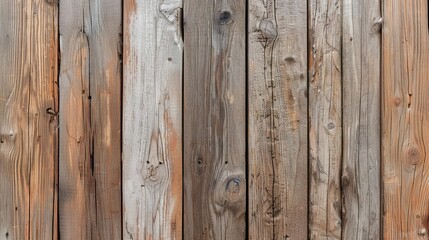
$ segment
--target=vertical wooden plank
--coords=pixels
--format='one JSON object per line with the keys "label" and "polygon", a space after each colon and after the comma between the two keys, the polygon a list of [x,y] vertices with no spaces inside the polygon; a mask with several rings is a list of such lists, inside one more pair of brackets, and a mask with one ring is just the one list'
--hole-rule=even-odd
{"label": "vertical wooden plank", "polygon": [[57,120],[51,113],[56,112],[57,90],[56,82],[57,74],[57,7],[44,1],[35,0],[5,2],[0,2],[0,21],[2,32],[0,39],[0,47],[2,54],[0,61],[0,205],[0,239],[52,239],[53,230],[55,229],[54,220],[55,215],[54,210],[56,145],[57,141],[56,136]]}
{"label": "vertical wooden plank", "polygon": [[123,128],[124,132],[123,149],[123,196],[124,204],[123,239],[181,239],[182,235],[182,107],[182,42],[180,22],[182,5],[180,0],[133,0],[124,2],[124,91]]}
{"label": "vertical wooden plank", "polygon": [[342,179],[343,201],[343,224],[342,239],[381,239],[381,233],[380,214],[382,210],[380,200],[380,99],[380,65],[381,39],[380,32],[382,21],[380,14],[380,0],[366,0],[360,1],[344,0],[343,5],[343,120],[343,166]]}
{"label": "vertical wooden plank", "polygon": [[0,183],[0,239],[27,239],[29,235],[29,189],[30,185],[29,172],[30,163],[29,152],[29,92],[31,77],[31,61],[30,57],[31,39],[31,5],[31,1],[0,1],[0,21],[2,33],[0,37],[0,48],[2,52],[0,68]]}
{"label": "vertical wooden plank", "polygon": [[429,141],[429,97],[428,93],[429,87],[429,51],[428,0],[405,1],[393,0],[391,1],[383,1],[383,14],[385,22],[383,30],[383,47],[382,56],[383,60],[382,101],[382,150],[384,190],[384,239],[428,239],[428,234],[429,203],[428,199],[429,187],[429,170],[428,166],[427,145]]}
{"label": "vertical wooden plank", "polygon": [[309,26],[309,67],[309,121],[310,193],[309,217],[310,239],[341,239],[341,192],[340,187],[342,142],[341,75],[341,31],[342,25],[341,0],[310,0],[309,5],[310,17]]}
{"label": "vertical wooden plank", "polygon": [[249,239],[304,239],[308,238],[307,197],[308,170],[307,151],[308,142],[307,137],[307,1],[299,0],[264,1],[260,0],[249,0],[248,48],[249,100],[248,120],[249,138],[248,142],[249,156]]}
{"label": "vertical wooden plank", "polygon": [[216,0],[212,1],[186,0],[184,4],[184,148],[184,232],[184,239],[244,239],[246,226],[245,218],[246,210],[246,186],[245,167],[246,163],[245,150],[246,143],[245,134],[245,95],[246,91],[245,50],[245,8],[246,2],[242,0]]}
{"label": "vertical wooden plank", "polygon": [[60,41],[61,45],[60,88],[60,134],[59,197],[60,237],[66,239],[121,239],[121,187],[120,146],[121,126],[120,122],[121,70],[120,58],[121,10],[121,1],[115,0],[104,1],[96,0],[87,1],[83,0],[77,1],[65,0],[60,2]]}
{"label": "vertical wooden plank", "polygon": [[31,73],[29,89],[29,107],[28,124],[29,136],[30,184],[30,228],[29,239],[55,239],[54,232],[57,227],[56,218],[57,214],[56,209],[57,180],[56,178],[58,162],[58,120],[57,116],[58,108],[58,4],[42,0],[32,0],[31,49]]}

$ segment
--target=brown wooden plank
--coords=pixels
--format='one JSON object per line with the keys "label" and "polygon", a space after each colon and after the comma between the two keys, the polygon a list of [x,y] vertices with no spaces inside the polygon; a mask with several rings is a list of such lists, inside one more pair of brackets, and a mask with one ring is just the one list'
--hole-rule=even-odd
{"label": "brown wooden plank", "polygon": [[65,0],[60,2],[60,41],[61,45],[60,88],[60,152],[59,175],[59,213],[60,235],[62,239],[120,239],[122,234],[121,229],[121,159],[120,146],[121,126],[120,122],[121,68],[120,60],[121,48],[120,42],[121,26],[121,1],[117,0],[101,1],[79,1]]}
{"label": "brown wooden plank", "polygon": [[306,239],[308,222],[307,213],[307,185],[308,181],[307,138],[307,1],[299,0],[268,1],[252,0],[249,3],[249,42],[248,51],[249,99],[248,121],[249,137],[248,143],[249,155],[249,239]]}
{"label": "brown wooden plank", "polygon": [[380,32],[382,21],[380,15],[380,0],[370,0],[359,1],[351,0],[344,0],[343,5],[343,128],[343,166],[342,179],[343,201],[343,226],[342,239],[381,239],[381,211],[380,194],[381,190],[380,183],[380,67],[381,37]]}
{"label": "brown wooden plank", "polygon": [[428,166],[427,145],[429,141],[429,84],[428,80],[429,72],[429,51],[428,0],[405,1],[393,0],[391,1],[383,1],[383,14],[385,23],[383,29],[382,72],[383,76],[382,85],[382,150],[384,190],[384,223],[383,230],[385,239],[428,239],[429,229],[428,221],[429,215],[429,203],[428,199],[429,187],[429,170]]}
{"label": "brown wooden plank", "polygon": [[30,154],[29,159],[31,163],[30,170],[30,228],[29,239],[55,239],[55,230],[58,226],[55,220],[57,215],[57,203],[56,199],[58,178],[56,179],[58,159],[58,119],[57,115],[58,109],[58,5],[44,0],[32,0],[31,49],[31,73],[29,91],[29,121],[28,125],[29,133],[29,144]]}
{"label": "brown wooden plank", "polygon": [[56,145],[56,136],[57,120],[48,110],[55,112],[57,95],[56,79],[57,75],[57,7],[41,0],[28,0],[24,1],[4,1],[0,3],[0,28],[3,32],[0,36],[0,47],[2,54],[0,61],[0,189],[0,239],[52,239],[54,224],[54,208]]}
{"label": "brown wooden plank", "polygon": [[342,17],[341,12],[342,4],[341,0],[310,0],[309,5],[310,17],[309,26],[309,54],[309,131],[310,177],[309,219],[310,239],[341,239],[341,193],[340,184],[342,152],[341,83],[341,27]]}
{"label": "brown wooden plank", "polygon": [[182,52],[183,47],[180,24],[181,0],[133,0],[124,2],[124,107],[123,112],[124,120],[123,129],[124,133],[123,150],[123,198],[124,202],[123,239],[182,239]]}
{"label": "brown wooden plank", "polygon": [[244,239],[246,235],[245,231],[246,225],[245,219],[246,207],[245,148],[246,144],[245,133],[245,94],[246,90],[245,53],[245,8],[246,2],[242,0],[203,0],[185,0],[184,5],[184,158],[184,239]]}

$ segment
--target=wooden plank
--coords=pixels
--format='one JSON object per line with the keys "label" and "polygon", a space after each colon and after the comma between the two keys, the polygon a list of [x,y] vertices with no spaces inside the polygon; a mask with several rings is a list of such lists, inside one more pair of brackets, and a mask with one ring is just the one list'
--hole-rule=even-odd
{"label": "wooden plank", "polygon": [[29,91],[29,112],[28,119],[30,159],[30,228],[29,239],[56,239],[55,233],[57,226],[57,204],[56,197],[57,193],[58,149],[58,120],[57,116],[58,108],[58,5],[44,0],[32,0],[31,49],[31,73]]}
{"label": "wooden plank", "polygon": [[49,109],[55,113],[57,96],[57,88],[55,83],[57,74],[57,7],[44,1],[34,0],[25,1],[4,1],[0,3],[0,24],[2,31],[0,38],[0,47],[2,54],[0,61],[0,205],[0,238],[5,239],[52,239],[55,215],[54,211],[56,144],[57,119],[51,115]]}
{"label": "wooden plank", "polygon": [[249,239],[306,239],[308,235],[307,201],[308,197],[307,186],[308,182],[307,137],[307,1],[299,0],[268,1],[256,0],[249,1],[248,57],[249,95],[248,99],[249,159]]}
{"label": "wooden plank", "polygon": [[218,0],[212,1],[186,0],[184,7],[184,116],[184,239],[244,239],[246,226],[245,218],[246,212],[246,178],[245,167],[246,163],[245,96],[246,91],[245,48],[245,10],[246,2],[242,0]]}
{"label": "wooden plank", "polygon": [[120,146],[121,126],[120,122],[121,70],[120,58],[121,50],[120,40],[121,28],[121,1],[116,0],[102,1],[79,1],[65,0],[60,2],[60,41],[61,45],[60,88],[60,152],[59,175],[59,207],[60,235],[62,239],[120,239],[122,234],[121,229],[121,159]]}
{"label": "wooden plank", "polygon": [[183,47],[181,33],[181,0],[132,0],[124,2],[124,91],[123,128],[124,133],[123,148],[123,196],[124,204],[123,239],[181,239],[182,235],[182,62]]}
{"label": "wooden plank", "polygon": [[0,21],[2,32],[0,36],[0,48],[3,53],[0,59],[0,80],[1,84],[0,91],[0,214],[0,237],[4,239],[29,239],[29,189],[30,185],[29,172],[30,162],[29,135],[29,91],[31,76],[31,61],[30,57],[31,39],[31,1],[0,1]]}
{"label": "wooden plank", "polygon": [[309,26],[309,62],[309,134],[310,180],[309,217],[310,239],[341,239],[341,191],[340,187],[342,142],[341,77],[342,66],[341,59],[341,31],[342,25],[341,0],[310,0],[309,5],[310,17]]}
{"label": "wooden plank", "polygon": [[428,0],[405,1],[393,0],[391,1],[383,1],[383,14],[385,22],[383,29],[383,46],[382,57],[383,61],[382,100],[382,149],[384,192],[384,222],[383,231],[385,239],[428,239],[429,229],[428,223],[429,213],[428,195],[429,191],[429,163],[427,153],[427,144],[429,140],[429,97],[428,93],[429,87],[429,49]]}
{"label": "wooden plank", "polygon": [[343,224],[342,239],[381,239],[381,231],[380,174],[380,67],[381,37],[380,32],[382,21],[380,15],[380,0],[366,0],[362,1],[344,0],[343,5],[343,106],[343,167],[342,171],[343,209]]}

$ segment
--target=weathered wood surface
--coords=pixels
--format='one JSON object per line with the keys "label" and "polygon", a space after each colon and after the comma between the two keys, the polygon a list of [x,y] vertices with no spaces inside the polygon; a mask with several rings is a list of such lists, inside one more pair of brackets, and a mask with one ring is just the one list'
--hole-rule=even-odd
{"label": "weathered wood surface", "polygon": [[310,0],[309,5],[309,65],[309,155],[310,166],[309,215],[310,239],[341,239],[341,191],[340,182],[342,154],[342,129],[341,80],[342,69],[341,54],[342,0]]}
{"label": "weathered wood surface", "polygon": [[0,239],[52,239],[56,229],[55,179],[56,147],[57,141],[56,137],[57,119],[51,112],[55,112],[57,108],[57,87],[56,83],[57,71],[57,7],[41,0],[28,0],[24,1],[0,1],[0,48],[2,52],[0,63],[0,203]]}
{"label": "weathered wood surface", "polygon": [[184,0],[184,7],[184,123],[184,239],[244,239],[246,235],[246,223],[245,219],[246,209],[246,181],[245,174],[246,158],[245,148],[246,144],[245,131],[246,122],[245,103],[246,84],[245,55],[245,8],[246,2],[242,0],[206,0],[202,1],[194,0]]}
{"label": "weathered wood surface", "polygon": [[383,1],[383,13],[384,17],[382,63],[383,84],[382,91],[382,147],[384,194],[384,239],[429,239],[429,228],[428,224],[429,212],[429,203],[428,199],[429,187],[429,171],[427,149],[429,126],[429,84],[428,80],[429,70],[428,0],[405,1],[393,0],[391,1]]}
{"label": "weathered wood surface", "polygon": [[59,186],[59,215],[60,235],[62,239],[120,239],[122,234],[121,223],[121,127],[120,113],[121,107],[121,66],[120,62],[121,48],[121,1],[116,0],[102,1],[93,0],[89,1],[82,0],[78,1],[66,0],[60,2],[60,47],[61,59],[59,83],[60,87],[60,133]]}
{"label": "weathered wood surface", "polygon": [[123,152],[123,196],[124,204],[123,239],[181,239],[182,235],[182,57],[183,47],[180,24],[182,4],[180,0],[133,0],[124,2],[124,92],[123,127],[124,131]]}
{"label": "weathered wood surface", "polygon": [[307,1],[297,0],[271,1],[249,0],[248,50],[249,102],[248,122],[249,136],[248,142],[249,156],[249,239],[307,239],[307,202],[308,198],[307,185],[308,171],[307,148],[308,144],[307,139]]}
{"label": "weathered wood surface", "polygon": [[344,0],[343,5],[343,60],[343,167],[342,171],[343,211],[343,222],[342,239],[381,239],[381,215],[380,157],[380,69],[381,37],[380,33],[382,22],[380,10],[380,0],[366,0],[362,1]]}

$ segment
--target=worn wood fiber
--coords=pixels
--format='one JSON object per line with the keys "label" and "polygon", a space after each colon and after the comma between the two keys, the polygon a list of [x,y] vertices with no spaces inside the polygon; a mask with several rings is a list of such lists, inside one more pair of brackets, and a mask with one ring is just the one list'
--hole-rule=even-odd
{"label": "worn wood fiber", "polygon": [[249,167],[249,239],[306,239],[308,222],[307,205],[308,196],[307,185],[308,171],[307,148],[308,144],[307,133],[307,1],[299,0],[264,1],[258,0],[249,0],[248,51],[248,77],[249,91],[248,95]]}
{"label": "worn wood fiber", "polygon": [[342,177],[343,205],[343,222],[342,239],[381,239],[381,215],[380,156],[380,75],[381,31],[382,23],[379,0],[366,0],[362,1],[344,0],[343,5],[343,37],[342,41],[343,49],[343,161]]}
{"label": "worn wood fiber", "polygon": [[182,4],[180,0],[132,0],[124,2],[124,55],[123,128],[124,132],[123,149],[123,239],[182,239],[182,58],[183,46],[180,23]]}
{"label": "worn wood fiber", "polygon": [[121,121],[120,117],[121,101],[121,1],[117,0],[102,1],[98,0],[61,0],[60,4],[60,51],[61,55],[60,76],[60,108],[59,115],[60,119],[59,202],[59,215],[60,235],[62,239],[120,239],[122,234],[121,223]]}
{"label": "worn wood fiber", "polygon": [[2,54],[0,61],[0,210],[0,239],[53,239],[56,227],[55,176],[57,140],[57,119],[55,114],[57,107],[57,85],[56,81],[57,71],[57,6],[41,0],[27,0],[23,1],[0,1],[0,47]]}
{"label": "worn wood fiber", "polygon": [[245,103],[246,84],[245,55],[245,8],[246,2],[242,0],[184,0],[184,7],[184,158],[184,239],[244,239],[246,226],[245,218],[246,210],[246,181],[245,172],[246,158],[245,148],[246,144],[245,131],[246,122]]}
{"label": "worn wood fiber", "polygon": [[382,72],[383,76],[382,85],[382,147],[384,194],[384,208],[383,231],[385,239],[429,239],[429,228],[428,222],[429,214],[429,203],[428,199],[429,187],[429,163],[427,154],[429,138],[429,80],[429,36],[428,13],[428,0],[405,1],[393,0],[391,1],[383,1],[383,8],[384,24],[383,29]]}
{"label": "worn wood fiber", "polygon": [[341,192],[340,183],[342,152],[342,127],[341,90],[342,79],[341,44],[342,0],[310,0],[309,5],[310,17],[309,26],[309,92],[309,139],[310,182],[309,215],[310,239],[341,239]]}

